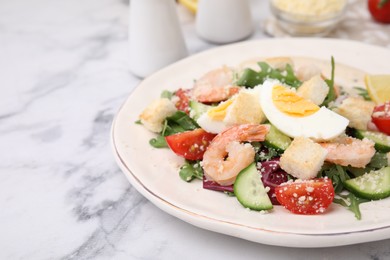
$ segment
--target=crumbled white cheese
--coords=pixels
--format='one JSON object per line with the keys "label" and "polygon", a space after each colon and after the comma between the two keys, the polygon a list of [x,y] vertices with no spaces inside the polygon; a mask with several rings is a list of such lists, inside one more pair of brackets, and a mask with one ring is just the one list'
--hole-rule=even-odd
{"label": "crumbled white cheese", "polygon": [[306,190],[309,194],[310,193],[314,191],[314,187],[308,186],[307,188],[306,186]]}

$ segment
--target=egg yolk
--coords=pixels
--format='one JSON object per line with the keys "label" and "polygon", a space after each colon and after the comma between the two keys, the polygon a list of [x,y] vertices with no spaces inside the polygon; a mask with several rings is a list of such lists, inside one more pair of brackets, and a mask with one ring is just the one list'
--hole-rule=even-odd
{"label": "egg yolk", "polygon": [[224,119],[227,113],[227,108],[232,104],[233,100],[231,99],[229,100],[227,100],[227,101],[220,104],[216,107],[209,110],[207,113],[210,118],[214,120],[221,121]]}
{"label": "egg yolk", "polygon": [[308,116],[314,113],[319,110],[319,106],[316,105],[310,101],[303,98],[298,95],[294,92],[282,86],[274,86],[272,92],[272,98],[273,102],[277,109],[291,116],[299,117],[303,117]]}

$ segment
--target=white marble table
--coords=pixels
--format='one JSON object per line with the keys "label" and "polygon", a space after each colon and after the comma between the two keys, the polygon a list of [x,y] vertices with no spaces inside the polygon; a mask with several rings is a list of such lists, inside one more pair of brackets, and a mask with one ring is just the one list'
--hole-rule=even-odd
{"label": "white marble table", "polygon": [[[110,125],[116,112],[129,93],[140,82],[128,70],[127,39],[128,1],[122,0],[29,0],[0,1],[0,4],[0,111],[0,259],[223,259],[390,259],[390,240],[334,248],[316,249],[297,249],[277,247],[258,244],[196,228],[163,212],[145,199],[130,185],[114,161],[109,142]],[[198,39],[195,33],[193,17],[181,8],[180,16],[188,47],[192,54],[215,46]],[[269,37],[260,28],[268,14],[268,7],[265,1],[252,1],[257,30],[251,39]],[[382,38],[382,45],[389,46],[390,40]],[[368,21],[368,15],[359,10]],[[339,37],[349,37],[341,33]]]}

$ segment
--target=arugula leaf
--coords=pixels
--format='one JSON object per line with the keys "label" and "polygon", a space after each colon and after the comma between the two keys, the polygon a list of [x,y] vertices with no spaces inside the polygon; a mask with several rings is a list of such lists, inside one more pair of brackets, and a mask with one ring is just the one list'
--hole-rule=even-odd
{"label": "arugula leaf", "polygon": [[166,90],[162,91],[162,92],[160,96],[162,98],[168,98],[170,100],[172,98],[173,94],[173,92]]}
{"label": "arugula leaf", "polygon": [[354,87],[353,88],[357,90],[358,94],[359,95],[365,99],[363,100],[370,101],[371,101],[371,99],[366,88],[360,87],[356,87],[358,86]]}
{"label": "arugula leaf", "polygon": [[295,75],[293,70],[291,66],[287,63],[286,69],[282,71],[274,69],[268,64],[264,62],[259,62],[258,64],[261,69],[259,72],[257,72],[251,69],[246,69],[236,83],[239,86],[243,86],[251,88],[263,83],[267,79],[277,79],[281,82],[286,84],[292,87],[297,88],[302,84]]}
{"label": "arugula leaf", "polygon": [[164,137],[170,135],[186,131],[193,130],[199,128],[198,124],[184,112],[182,111],[177,111],[171,116],[166,118],[164,122],[163,129],[160,134],[160,135],[155,138],[154,138],[149,141],[150,145],[151,145],[156,148],[165,148],[169,146],[167,145]]}
{"label": "arugula leaf", "polygon": [[172,116],[166,118],[168,125],[173,125],[175,124],[180,126],[183,130],[179,129],[176,130],[182,132],[184,131],[193,130],[194,130],[200,127],[199,126],[192,118],[190,118],[185,112],[177,110]]}
{"label": "arugula leaf", "polygon": [[326,79],[325,81],[329,88],[329,91],[322,105],[323,106],[328,106],[330,102],[334,101],[336,98],[336,94],[334,88],[334,81],[335,67],[335,63],[333,55],[331,58],[331,79]]}
{"label": "arugula leaf", "polygon": [[234,192],[224,191],[223,191],[227,196],[231,197],[235,197],[235,196]]}
{"label": "arugula leaf", "polygon": [[355,215],[356,219],[361,220],[360,204],[363,203],[370,201],[368,200],[357,197],[352,193],[347,194],[349,195],[339,195],[338,194],[339,198],[334,198],[333,202],[345,207],[349,210],[353,212]]}
{"label": "arugula leaf", "polygon": [[349,167],[346,167],[347,172],[351,173],[353,176],[354,177],[358,177],[366,173],[367,172],[366,168],[356,168],[351,166],[347,166]]}
{"label": "arugula leaf", "polygon": [[261,76],[261,72],[259,73],[251,69],[245,69],[241,77],[238,79],[236,84],[239,86],[243,86],[253,88],[258,85],[263,83],[264,82],[264,78],[262,74]]}
{"label": "arugula leaf", "polygon": [[294,71],[290,64],[287,64],[286,69],[287,75],[283,77],[285,77],[285,78],[284,82],[288,85],[294,87],[294,88],[298,88],[302,83],[303,82],[299,81],[297,77],[295,76]]}
{"label": "arugula leaf", "polygon": [[354,212],[356,218],[359,220],[361,219],[360,204],[363,203],[368,202],[369,200],[357,197],[352,193],[350,193],[348,197],[350,201],[350,204],[348,208],[350,211]]}
{"label": "arugula leaf", "polygon": [[372,158],[370,162],[367,166],[366,169],[367,167],[371,168],[370,171],[374,169],[379,169],[388,166],[388,162],[386,153],[384,153],[376,152]]}
{"label": "arugula leaf", "polygon": [[261,161],[268,161],[277,156],[279,156],[279,154],[277,150],[273,148],[268,148],[267,151],[261,151],[257,153],[256,154],[256,159],[255,157],[256,162]]}
{"label": "arugula leaf", "polygon": [[169,125],[167,120],[166,119],[165,124],[165,125],[162,132],[161,133],[162,136],[167,136],[178,133],[186,131],[185,130],[185,129],[179,125],[173,122],[172,121]]}
{"label": "arugula leaf", "polygon": [[183,166],[180,167],[179,174],[182,180],[189,182],[191,181],[195,178],[202,179],[203,177],[203,170],[200,165],[200,161],[192,161],[186,160]]}
{"label": "arugula leaf", "polygon": [[[367,172],[370,164],[373,166],[381,168],[384,162],[385,155],[378,153],[374,155],[374,156],[370,163],[366,168],[343,167],[339,165],[331,164],[328,163],[324,165],[320,172],[320,176],[326,176],[331,179],[334,187],[335,193],[338,195],[334,198],[333,202],[341,205],[345,207],[354,213],[356,218],[359,220],[361,219],[361,214],[359,206],[362,203],[370,201],[356,196],[352,193],[347,194],[349,195],[344,195],[341,193],[345,190],[343,183],[350,178],[348,173],[352,173],[355,177],[363,174]],[[387,164],[387,158],[386,160],[386,166]]]}
{"label": "arugula leaf", "polygon": [[331,178],[334,188],[336,194],[337,194],[341,193],[344,189],[344,184],[343,184],[346,180],[350,179],[349,175],[348,175],[346,170],[342,166],[333,164],[324,164],[324,165],[319,174],[319,176],[327,176],[330,180]]}
{"label": "arugula leaf", "polygon": [[149,142],[150,145],[156,148],[167,148],[168,146],[167,144],[164,136],[159,135],[155,138],[152,138]]}

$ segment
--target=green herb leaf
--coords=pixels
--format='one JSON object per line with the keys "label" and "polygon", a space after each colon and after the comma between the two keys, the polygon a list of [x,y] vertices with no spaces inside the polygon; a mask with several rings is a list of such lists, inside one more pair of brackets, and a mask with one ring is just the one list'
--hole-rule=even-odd
{"label": "green herb leaf", "polygon": [[349,210],[353,212],[355,215],[356,219],[361,220],[360,204],[363,203],[370,201],[368,200],[357,197],[352,193],[347,194],[349,195],[339,195],[339,198],[335,198],[333,201],[333,202],[345,207]]}
{"label": "green herb leaf", "polygon": [[172,135],[178,133],[184,132],[186,130],[178,124],[170,122],[172,123],[168,124],[167,124],[162,133],[163,136],[167,136]]}
{"label": "green herb leaf", "polygon": [[366,169],[364,168],[357,168],[349,166],[346,168],[347,172],[351,173],[353,176],[354,177],[358,177],[366,173]]}
{"label": "green herb leaf", "polygon": [[168,98],[170,100],[172,98],[173,94],[173,92],[166,90],[162,91],[162,92],[160,96],[162,98]]}
{"label": "green herb leaf", "polygon": [[256,163],[260,161],[259,154],[261,146],[261,143],[259,142],[253,142],[251,143],[255,151],[255,161]]}
{"label": "green herb leaf", "polygon": [[379,169],[388,166],[388,162],[386,153],[382,153],[376,152],[372,158],[370,162],[367,166],[367,167],[371,169],[368,171]]}
{"label": "green herb leaf", "polygon": [[235,197],[235,196],[234,192],[224,191],[225,194],[230,197]]}
{"label": "green herb leaf", "polygon": [[195,121],[188,116],[185,112],[181,111],[177,111],[176,113],[171,116],[166,118],[163,125],[163,128],[160,135],[155,138],[154,138],[149,141],[150,145],[151,145],[156,148],[163,148],[168,147],[164,137],[167,136],[178,133],[190,130],[193,130],[199,127]]}
{"label": "green herb leaf", "polygon": [[296,76],[295,77],[294,71],[290,64],[287,64],[286,69],[287,74],[284,81],[286,84],[295,88],[297,88],[303,83],[301,82],[300,82]]}
{"label": "green herb leaf", "polygon": [[351,203],[348,208],[350,210],[353,212],[354,212],[356,218],[359,220],[361,219],[361,214],[359,205],[362,203],[370,201],[368,200],[357,197],[352,193],[351,194],[350,192],[348,197]]}
{"label": "green herb leaf", "polygon": [[336,196],[333,200],[333,202],[342,206],[348,208],[349,205],[348,204],[345,200],[341,198],[336,198]]}
{"label": "green herb leaf", "polygon": [[270,160],[275,157],[279,156],[279,154],[277,150],[273,148],[269,147],[267,152],[260,151],[256,153],[256,157],[255,158],[256,162],[262,161],[266,161]]}
{"label": "green herb leaf", "polygon": [[251,69],[245,69],[242,76],[237,80],[236,84],[239,86],[243,86],[252,88],[264,82],[264,78],[260,75],[258,75],[262,72],[259,73]]}
{"label": "green herb leaf", "polygon": [[285,70],[281,71],[273,68],[268,64],[264,62],[259,62],[258,64],[261,69],[259,72],[257,72],[251,69],[246,69],[236,83],[239,86],[243,86],[251,88],[263,83],[266,79],[277,79],[281,82],[286,84],[292,87],[297,88],[302,84],[295,75],[292,67],[288,64]]}
{"label": "green herb leaf", "polygon": [[149,141],[150,145],[151,145],[156,148],[167,148],[168,146],[164,137],[164,136],[159,135],[155,138],[153,138]]}
{"label": "green herb leaf", "polygon": [[337,194],[341,193],[344,189],[344,184],[343,184],[346,180],[350,179],[349,175],[347,173],[346,169],[339,165],[331,164],[324,164],[324,165],[319,174],[320,177],[325,176],[332,180],[332,181],[336,195]]}
{"label": "green herb leaf", "polygon": [[357,89],[358,95],[359,95],[365,99],[363,100],[370,101],[371,101],[371,99],[366,88],[360,87],[356,87],[358,86],[354,87],[353,87],[356,91]]}
{"label": "green herb leaf", "polygon": [[175,124],[181,127],[184,131],[193,130],[199,128],[199,125],[183,111],[177,111],[171,116],[166,118],[168,125],[173,125]]}
{"label": "green herb leaf", "polygon": [[137,120],[133,123],[137,124],[142,125],[142,123],[140,119],[138,120]]}
{"label": "green herb leaf", "polygon": [[200,165],[200,161],[192,161],[186,160],[183,166],[180,168],[179,173],[181,179],[187,182],[189,182],[193,180],[195,178],[202,179],[203,177],[203,170]]}
{"label": "green herb leaf", "polygon": [[323,103],[322,106],[328,106],[330,102],[334,101],[336,98],[336,94],[334,88],[334,83],[335,67],[335,63],[333,55],[331,58],[331,79],[326,79],[325,81],[329,88],[329,90],[328,94]]}

